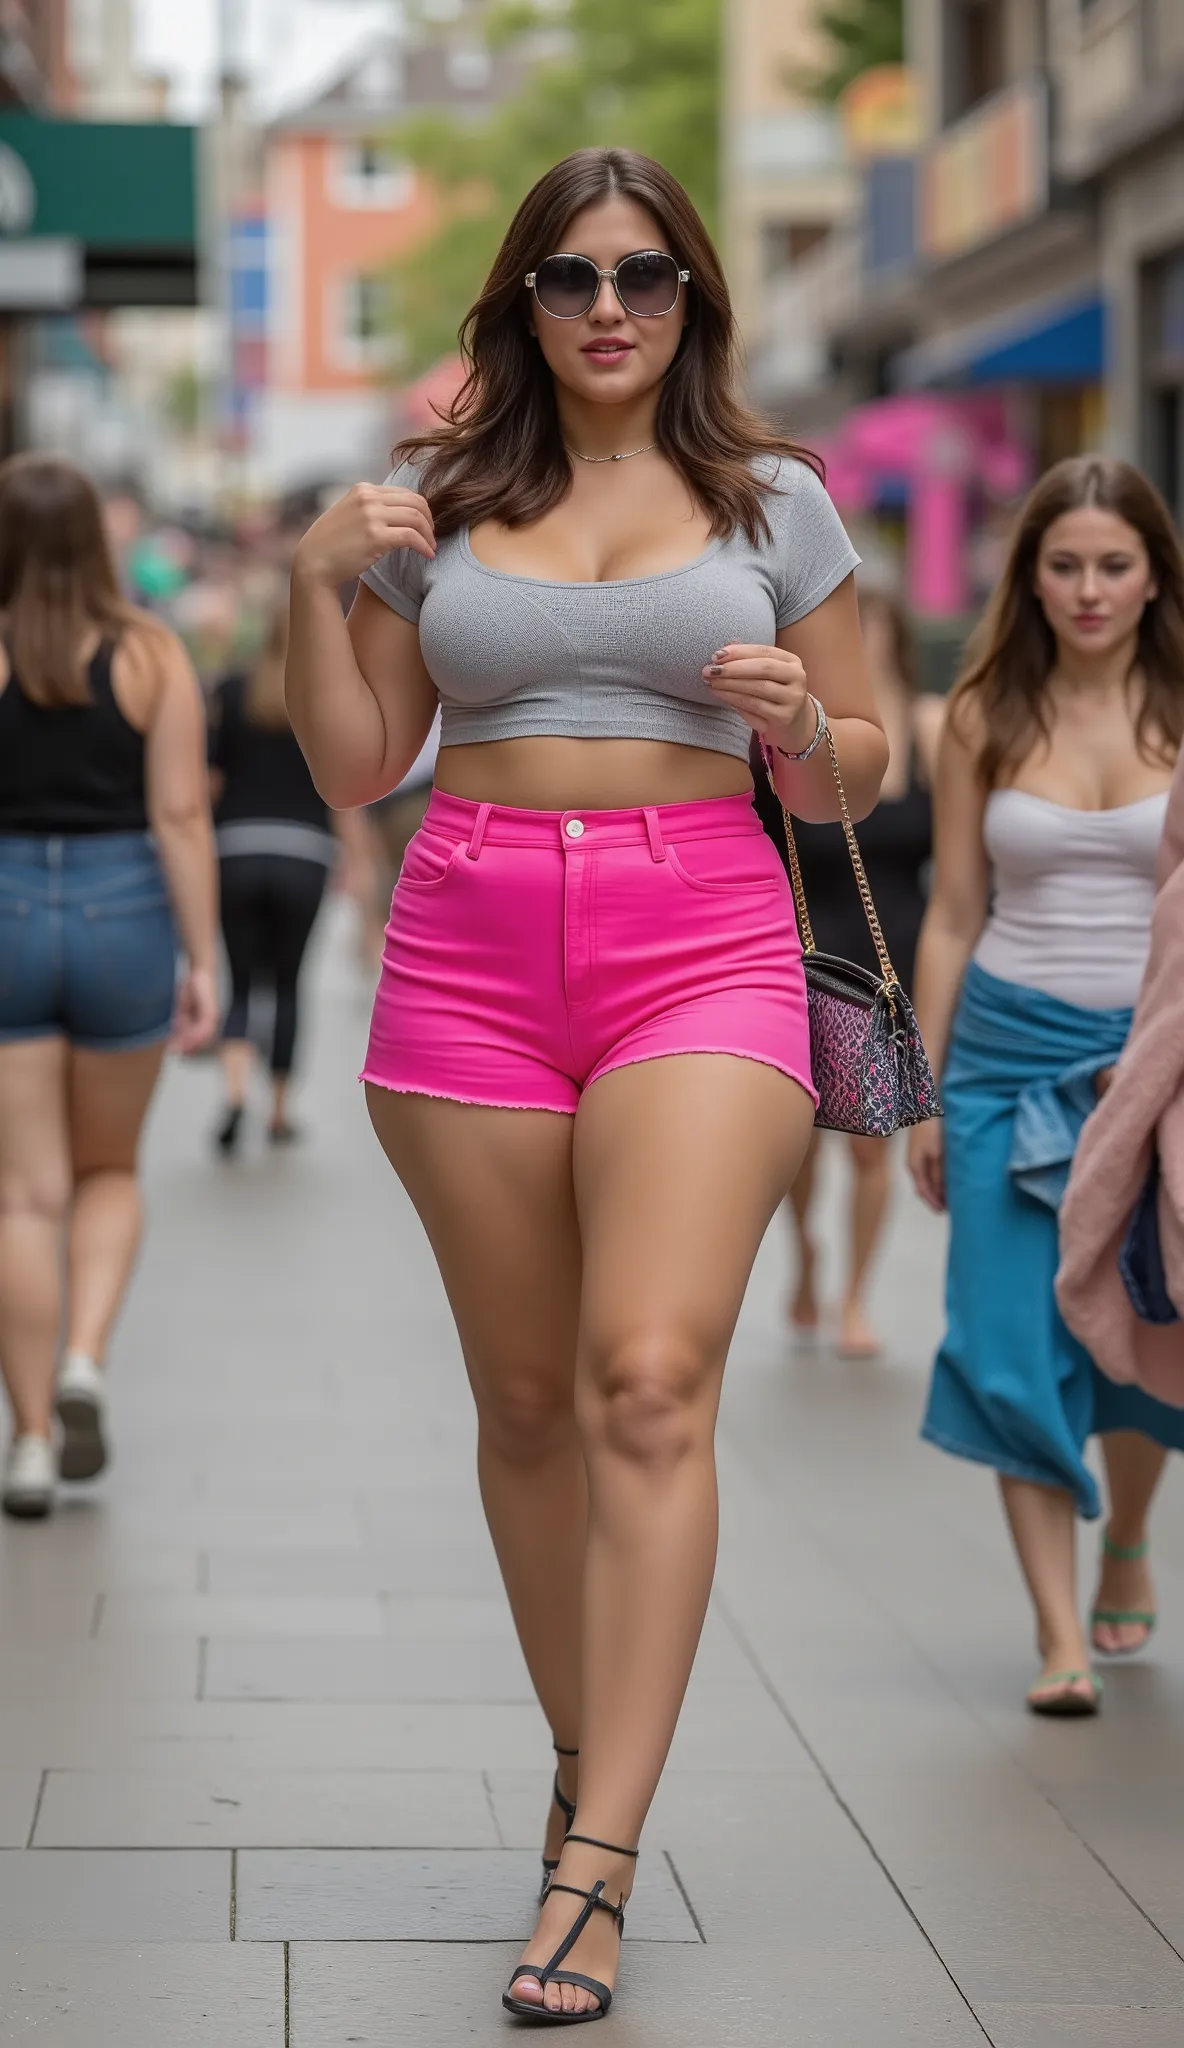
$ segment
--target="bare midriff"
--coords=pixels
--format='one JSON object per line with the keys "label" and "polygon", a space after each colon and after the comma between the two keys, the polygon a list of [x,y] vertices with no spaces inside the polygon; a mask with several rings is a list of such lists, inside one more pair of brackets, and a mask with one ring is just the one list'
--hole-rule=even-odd
{"label": "bare midriff", "polygon": [[531,737],[443,747],[438,758],[434,781],[442,791],[461,798],[522,809],[552,811],[629,809],[702,800],[750,792],[753,783],[746,763],[730,754],[658,740]]}

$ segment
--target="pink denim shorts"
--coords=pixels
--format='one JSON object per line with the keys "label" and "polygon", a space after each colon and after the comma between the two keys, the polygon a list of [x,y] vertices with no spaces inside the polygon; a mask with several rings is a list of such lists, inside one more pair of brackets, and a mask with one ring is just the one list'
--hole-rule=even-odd
{"label": "pink denim shorts", "polygon": [[746,795],[634,810],[552,813],[477,804],[434,791],[422,828],[410,842],[393,900],[363,1079],[387,1089],[486,1105],[574,1112],[584,1089],[615,1068],[670,1055],[714,1052],[749,1058],[783,1071],[818,1101],[811,1080],[806,992],[792,896],[784,870]]}

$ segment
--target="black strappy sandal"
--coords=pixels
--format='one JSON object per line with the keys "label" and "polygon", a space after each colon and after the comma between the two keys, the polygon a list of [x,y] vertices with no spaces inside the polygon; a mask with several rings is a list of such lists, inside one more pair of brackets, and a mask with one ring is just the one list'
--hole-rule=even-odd
{"label": "black strappy sandal", "polygon": [[[624,1904],[613,1906],[602,1896],[605,1882],[602,1878],[587,1891],[552,1879],[548,1889],[572,1894],[584,1902],[572,1928],[545,1965],[523,1964],[514,1971],[502,2000],[504,2008],[516,2017],[537,2024],[576,2024],[596,2021],[605,2017],[611,2007],[613,1994],[603,1983],[579,1972],[563,1970],[559,1967],[588,1925],[595,1910],[605,1911],[615,1919],[619,1936],[624,1936]],[[545,1988],[548,1983],[571,1984],[591,1992],[600,2002],[580,2012],[552,2011],[541,2005],[521,2001],[512,1996],[514,1986],[521,1977],[532,1977]],[[567,1840],[601,1848],[611,1853],[636,1860],[639,1852],[568,1831]]]}
{"label": "black strappy sandal", "polygon": [[[560,1788],[558,1770],[556,1770],[553,1786],[553,1801],[565,1818],[565,1837],[569,1833],[576,1814],[576,1803],[569,1800]],[[559,1863],[559,1858],[549,1858],[544,1855],[542,1859],[543,1877],[539,1898],[544,1897]],[[578,1757],[579,1749],[565,1749],[556,1744],[552,1745],[558,1757]]]}

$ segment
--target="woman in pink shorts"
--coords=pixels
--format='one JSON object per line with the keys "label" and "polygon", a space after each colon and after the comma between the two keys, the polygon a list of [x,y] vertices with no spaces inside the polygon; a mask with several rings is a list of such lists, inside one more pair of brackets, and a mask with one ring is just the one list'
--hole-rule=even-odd
{"label": "woman in pink shorts", "polygon": [[[377,800],[398,783],[442,708],[436,788],[395,890],[364,1076],[374,1128],[427,1229],[452,1304],[477,1406],[481,1492],[522,1645],[561,1758],[543,1852],[551,1882],[505,2003],[514,2014],[569,2025],[607,2012],[640,1831],[672,1738],[710,1594],[718,1528],[712,1439],[724,1361],[756,1250],[809,1144],[814,1105],[801,955],[787,880],[751,806],[750,730],[767,741],[786,803],[807,820],[838,815],[822,720],[833,730],[854,815],[874,805],[888,755],[860,649],[851,547],[810,460],[744,409],[735,393],[733,320],[719,260],[685,192],[657,163],[625,151],[585,150],[552,169],[524,199],[464,332],[471,374],[450,419],[413,444],[385,487],[359,485],[312,526],[294,558],[288,697],[293,722],[326,801],[343,809]],[[347,625],[335,590],[362,573]]]}

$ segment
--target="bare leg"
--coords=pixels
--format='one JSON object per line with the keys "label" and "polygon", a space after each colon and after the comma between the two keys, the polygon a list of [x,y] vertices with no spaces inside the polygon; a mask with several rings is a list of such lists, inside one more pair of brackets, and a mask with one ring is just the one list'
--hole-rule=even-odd
{"label": "bare leg", "polygon": [[65,1097],[67,1042],[55,1036],[0,1046],[0,1366],[12,1409],[15,1434],[50,1438],[61,1314],[60,1245],[71,1192]]}
{"label": "bare leg", "polygon": [[220,1060],[225,1084],[228,1107],[241,1109],[245,1104],[254,1057],[254,1050],[249,1040],[226,1040],[220,1046]]}
{"label": "bare leg", "polygon": [[[376,1133],[425,1225],[453,1310],[479,1415],[478,1472],[484,1506],[530,1675],[559,1746],[580,1747],[579,1679],[582,1575],[586,1535],[586,1482],[573,1405],[581,1261],[572,1182],[573,1117],[549,1112],[488,1109],[367,1087],[367,1099]],[[564,1827],[556,1809],[549,1814],[545,1854],[557,1857]],[[574,1758],[561,1763],[560,1782],[570,1798],[577,1788]]]}
{"label": "bare leg", "polygon": [[820,1320],[816,1281],[817,1249],[808,1224],[815,1191],[819,1150],[819,1134],[815,1131],[812,1135],[803,1161],[790,1193],[787,1206],[795,1231],[797,1255],[797,1286],[790,1305],[790,1320],[793,1328],[804,1333],[816,1332]]}
{"label": "bare leg", "polygon": [[[1114,1546],[1122,1550],[1138,1549],[1146,1541],[1149,1510],[1167,1460],[1167,1452],[1152,1440],[1133,1430],[1103,1434],[1101,1444],[1107,1476],[1110,1510],[1106,1534]],[[1110,1611],[1155,1612],[1155,1594],[1146,1557],[1116,1558],[1104,1553],[1095,1606]],[[1110,1655],[1139,1649],[1152,1632],[1144,1622],[1114,1623],[1098,1622],[1093,1629],[1094,1645]]]}
{"label": "bare leg", "polygon": [[[757,1248],[805,1153],[812,1126],[812,1106],[803,1089],[770,1067],[728,1056],[694,1055],[649,1061],[611,1073],[588,1090],[577,1115],[574,1167],[584,1264],[576,1395],[589,1478],[589,1528],[585,1581],[580,1789],[576,1831],[627,1848],[636,1845],[673,1735],[704,1619],[715,1562],[717,1517],[714,1432],[724,1361]],[[630,1893],[633,1863],[599,1848],[568,1842],[559,1869],[561,1883],[585,1887],[602,1878],[613,1904]],[[596,1914],[564,1965],[612,1986],[618,1961],[617,1933],[607,1915]],[[579,1903],[558,1889],[547,1896],[525,1960],[545,1961],[572,1925]],[[595,2002],[594,1993],[524,1977],[515,1986],[518,1999],[578,2013]]]}
{"label": "bare leg", "polygon": [[888,1140],[853,1136],[848,1139],[852,1173],[850,1204],[851,1246],[849,1276],[841,1307],[839,1349],[842,1355],[853,1358],[875,1357],[882,1350],[880,1339],[867,1320],[864,1295],[872,1263],[881,1237],[890,1197],[890,1153]]}
{"label": "bare leg", "polygon": [[[1089,1655],[1077,1610],[1075,1561],[1076,1519],[1074,1501],[1068,1492],[1000,1475],[1002,1497],[1015,1546],[1036,1614],[1038,1646],[1042,1657],[1042,1679],[1066,1671],[1088,1672]],[[1093,1689],[1085,1677],[1073,1689],[1088,1697]],[[1039,1698],[1040,1681],[1034,1691]]]}
{"label": "bare leg", "polygon": [[164,1056],[163,1043],[133,1051],[109,1053],[72,1049],[69,1070],[69,1119],[75,1190],[68,1237],[69,1308],[67,1346],[101,1362],[133,1266],[141,1231],[141,1203],[135,1175],[139,1137]]}

